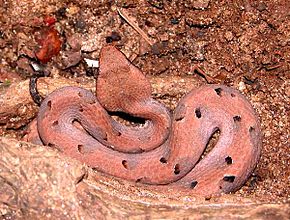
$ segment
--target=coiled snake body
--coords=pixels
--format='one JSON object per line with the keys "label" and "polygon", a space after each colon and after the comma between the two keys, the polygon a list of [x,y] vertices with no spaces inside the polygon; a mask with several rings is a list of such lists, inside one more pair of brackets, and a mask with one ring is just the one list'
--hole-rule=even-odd
{"label": "coiled snake body", "polygon": [[[235,191],[245,182],[255,167],[259,157],[261,141],[259,123],[254,111],[250,104],[237,90],[221,85],[207,85],[192,91],[181,100],[172,115],[164,106],[151,98],[151,87],[143,74],[126,59],[124,55],[112,46],[107,46],[102,49],[100,57],[100,74],[97,81],[97,97],[89,91],[78,87],[65,87],[57,90],[46,97],[40,108],[37,120],[37,129],[42,142],[46,145],[56,147],[68,155],[75,158],[100,171],[111,175],[133,181],[144,183],[186,188],[191,188],[193,193],[204,195],[210,195]],[[144,118],[147,122],[141,127],[126,126],[111,118],[107,111],[121,111],[136,117]],[[219,128],[220,136],[216,145],[204,158],[200,159],[211,136]]]}

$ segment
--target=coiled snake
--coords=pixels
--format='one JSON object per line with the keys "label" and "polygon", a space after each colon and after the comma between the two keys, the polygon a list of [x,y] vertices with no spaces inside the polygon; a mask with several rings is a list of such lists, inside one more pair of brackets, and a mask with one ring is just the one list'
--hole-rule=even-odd
{"label": "coiled snake", "polygon": [[[42,103],[37,118],[37,128],[38,134],[44,144],[60,149],[63,153],[79,160],[100,171],[114,176],[141,183],[162,185],[162,187],[189,188],[194,193],[202,195],[211,195],[232,192],[241,187],[245,182],[255,167],[260,156],[261,136],[260,125],[253,109],[244,96],[234,89],[221,85],[207,85],[192,91],[182,98],[172,115],[164,105],[151,98],[151,86],[141,71],[131,64],[122,53],[113,46],[107,46],[102,49],[100,57],[100,72],[97,82],[97,89],[96,96],[89,91],[78,87],[65,87],[57,90],[48,95]],[[114,120],[107,111],[113,112],[117,111],[124,112],[133,116],[145,119],[145,124],[141,127],[127,126]],[[217,129],[221,130],[217,144],[204,158],[200,159],[211,136]]]}

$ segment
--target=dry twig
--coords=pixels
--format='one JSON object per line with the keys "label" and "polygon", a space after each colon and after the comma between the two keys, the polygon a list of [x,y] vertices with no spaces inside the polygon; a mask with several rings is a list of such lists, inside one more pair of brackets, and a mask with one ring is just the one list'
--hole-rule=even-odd
{"label": "dry twig", "polygon": [[117,9],[118,12],[121,17],[131,26],[147,41],[150,46],[153,46],[155,42],[151,39],[148,36],[145,32],[141,29],[140,28],[133,20],[123,9]]}

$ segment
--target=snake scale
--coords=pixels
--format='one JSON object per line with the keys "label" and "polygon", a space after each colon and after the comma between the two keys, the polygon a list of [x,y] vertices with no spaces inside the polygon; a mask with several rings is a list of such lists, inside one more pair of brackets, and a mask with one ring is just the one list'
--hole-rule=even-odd
{"label": "snake scale", "polygon": [[[189,189],[195,194],[205,195],[213,195],[232,192],[240,188],[251,174],[257,163],[260,155],[261,141],[261,134],[259,121],[250,103],[237,90],[221,85],[206,85],[193,90],[181,99],[173,113],[168,110],[164,105],[151,98],[151,87],[149,82],[138,68],[131,64],[121,52],[113,46],[104,46],[100,55],[100,69],[96,87],[96,96],[90,91],[77,87],[66,87],[58,89],[47,96],[41,104],[36,123],[34,127],[38,136],[43,144],[60,149],[63,153],[80,161],[97,170],[113,176],[146,184],[162,185],[161,187],[173,187],[174,190]],[[128,126],[113,119],[108,112],[123,112],[135,117],[144,119],[145,123],[140,127]],[[220,135],[215,146],[205,157],[201,157],[211,137],[219,129]],[[37,140],[31,134],[28,140]]]}

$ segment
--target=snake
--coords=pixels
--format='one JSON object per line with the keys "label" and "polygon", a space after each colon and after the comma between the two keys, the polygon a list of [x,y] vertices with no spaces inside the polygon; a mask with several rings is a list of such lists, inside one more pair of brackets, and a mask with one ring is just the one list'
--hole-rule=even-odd
{"label": "snake", "polygon": [[[187,189],[194,194],[206,196],[234,192],[240,188],[248,179],[258,163],[261,149],[261,130],[259,120],[249,101],[237,90],[224,85],[210,84],[194,89],[181,98],[173,112],[169,110],[161,103],[152,98],[150,82],[140,70],[130,62],[122,52],[112,45],[107,45],[101,49],[99,61],[100,65],[99,74],[96,84],[96,94],[81,87],[69,86],[55,90],[44,99],[39,109],[37,118],[34,124],[38,139],[43,144],[60,150],[63,154],[76,159],[100,172],[119,178],[143,184],[160,186],[166,189],[171,187],[176,192],[183,189]],[[139,126],[129,126],[117,120],[111,116],[111,112],[122,112],[136,118],[140,118],[145,121]],[[221,132],[214,147],[207,154],[203,156],[209,142],[213,135],[217,131]],[[32,134],[30,140],[37,140]]]}

